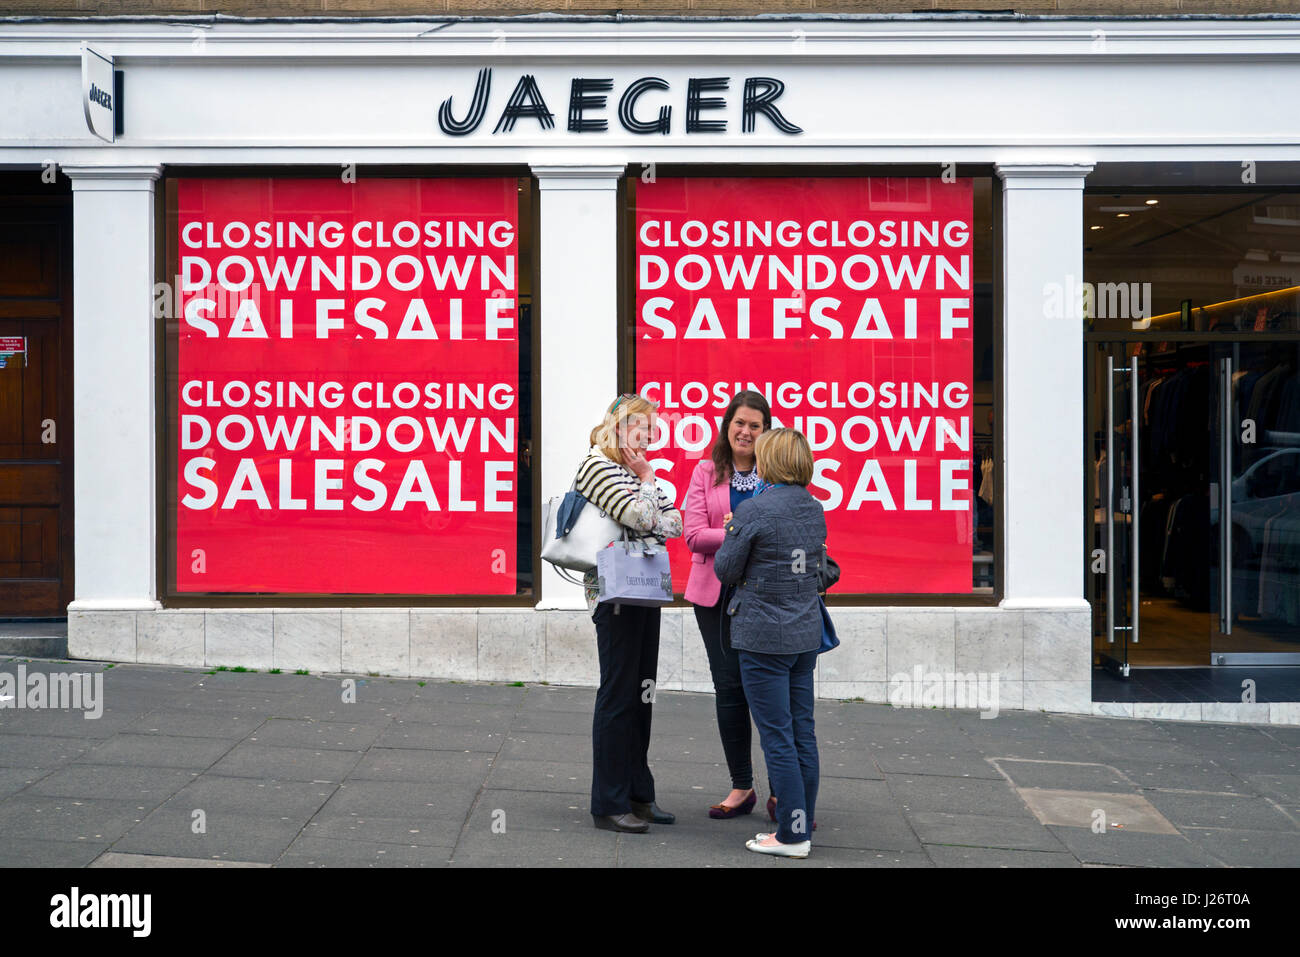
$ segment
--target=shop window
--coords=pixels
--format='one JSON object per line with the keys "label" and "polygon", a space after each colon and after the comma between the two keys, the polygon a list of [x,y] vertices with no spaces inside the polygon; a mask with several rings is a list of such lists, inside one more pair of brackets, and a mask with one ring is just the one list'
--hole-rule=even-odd
{"label": "shop window", "polygon": [[522,601],[532,593],[533,428],[531,394],[532,180],[515,174],[462,176],[315,175],[174,176],[166,183],[166,277],[156,288],[155,314],[165,329],[163,594],[177,603],[190,596],[284,596],[336,601],[342,595],[396,601],[458,596]]}
{"label": "shop window", "polygon": [[[798,428],[808,438],[817,462],[810,491],[826,508],[829,550],[843,568],[839,596],[994,595],[996,554],[992,182],[988,176],[819,174],[812,176],[667,170],[661,164],[653,177],[627,176],[623,230],[625,269],[622,369],[625,384],[660,403],[658,433],[651,447],[657,474],[682,504],[696,463],[711,454],[726,406],[736,393],[749,388],[766,396],[775,425]],[[673,542],[674,580],[685,583],[690,556],[681,542]]]}

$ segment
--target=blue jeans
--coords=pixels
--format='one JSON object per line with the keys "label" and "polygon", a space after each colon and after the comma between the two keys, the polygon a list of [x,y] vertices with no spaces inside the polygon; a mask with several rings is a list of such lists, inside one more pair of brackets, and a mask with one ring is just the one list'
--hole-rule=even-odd
{"label": "blue jeans", "polygon": [[798,843],[810,839],[819,781],[819,760],[814,729],[813,673],[817,658],[817,651],[786,655],[764,654],[738,650],[742,680],[751,715],[758,729],[772,788],[778,799],[776,839],[782,843]]}

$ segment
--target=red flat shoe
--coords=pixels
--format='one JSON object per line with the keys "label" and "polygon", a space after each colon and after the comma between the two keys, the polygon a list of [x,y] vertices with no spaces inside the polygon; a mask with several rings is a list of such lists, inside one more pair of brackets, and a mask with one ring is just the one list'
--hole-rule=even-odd
{"label": "red flat shoe", "polygon": [[[776,817],[777,799],[773,796],[769,796],[766,806],[769,817],[772,822],[776,823]],[[812,826],[814,832],[817,828],[817,823],[814,819]]]}
{"label": "red flat shoe", "polygon": [[708,815],[712,819],[729,819],[751,813],[756,803],[756,791],[751,789],[750,794],[741,804],[731,808],[722,803],[710,806]]}

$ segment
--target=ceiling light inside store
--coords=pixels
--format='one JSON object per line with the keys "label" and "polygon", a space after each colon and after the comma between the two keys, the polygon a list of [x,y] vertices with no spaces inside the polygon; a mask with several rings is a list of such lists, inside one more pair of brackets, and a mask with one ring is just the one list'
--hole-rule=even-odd
{"label": "ceiling light inside store", "polygon": [[1131,214],[1126,212],[1116,213],[1116,218],[1128,218]]}
{"label": "ceiling light inside store", "polygon": [[1145,205],[1149,206],[1153,206],[1158,204],[1160,200],[1154,199],[1150,199],[1145,201]]}
{"label": "ceiling light inside store", "polygon": [[1090,230],[1099,230],[1104,228],[1103,226],[1099,225],[1094,225],[1090,227]]}

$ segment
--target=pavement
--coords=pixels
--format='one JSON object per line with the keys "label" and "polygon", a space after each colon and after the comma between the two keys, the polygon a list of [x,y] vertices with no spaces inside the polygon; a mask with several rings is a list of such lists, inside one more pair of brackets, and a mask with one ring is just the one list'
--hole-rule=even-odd
{"label": "pavement", "polygon": [[594,688],[220,671],[175,667],[0,658],[0,673],[82,674],[102,683],[102,716],[88,720],[85,708],[0,708],[0,867],[278,866],[877,867],[1247,867],[1300,865],[1300,727],[1224,725],[1005,711],[987,720],[974,711],[900,708],[856,702],[817,701],[816,716],[822,773],[811,856],[799,862],[746,852],[744,841],[768,825],[760,803],[768,797],[757,734],[753,746],[760,801],[755,814],[728,821],[709,820],[706,809],[729,790],[711,695],[662,692],[656,698],[651,754],[659,804],[678,818],[641,836],[595,830],[588,809]]}

